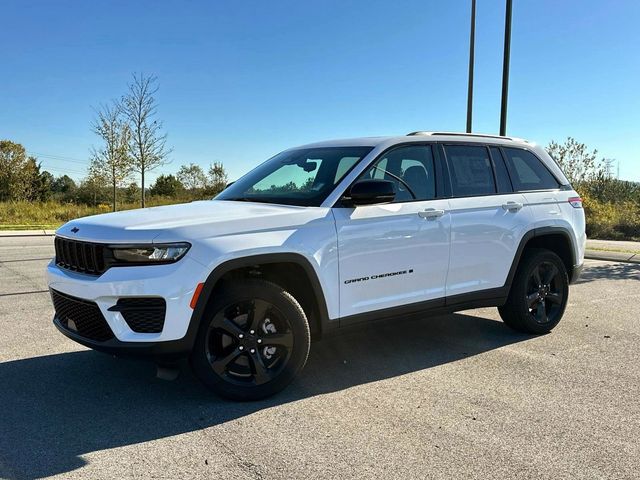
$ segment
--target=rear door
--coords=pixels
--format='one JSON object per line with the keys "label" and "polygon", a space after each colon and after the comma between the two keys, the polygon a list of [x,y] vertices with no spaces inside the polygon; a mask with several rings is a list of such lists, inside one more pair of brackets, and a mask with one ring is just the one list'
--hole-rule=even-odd
{"label": "rear door", "polygon": [[499,149],[479,144],[449,144],[442,146],[451,182],[452,197],[449,202],[451,217],[451,242],[450,265],[446,285],[447,303],[455,303],[457,295],[503,287],[520,241],[532,219],[532,213],[524,196],[514,192],[502,157]]}
{"label": "rear door", "polygon": [[561,211],[558,202],[558,196],[560,183],[539,159],[531,152],[524,149],[503,147],[502,149],[510,176],[513,182],[515,191],[522,192],[533,211],[536,222],[541,222],[544,226],[549,225],[561,218]]}
{"label": "rear door", "polygon": [[338,239],[340,290],[340,313],[344,317],[436,299],[444,303],[445,285],[449,259],[450,221],[447,201],[436,178],[441,177],[442,169],[438,166],[432,145],[411,144],[397,147],[383,154],[359,178],[377,178],[390,180],[396,183],[396,198],[393,203],[352,207],[338,207],[333,209],[336,222]]}

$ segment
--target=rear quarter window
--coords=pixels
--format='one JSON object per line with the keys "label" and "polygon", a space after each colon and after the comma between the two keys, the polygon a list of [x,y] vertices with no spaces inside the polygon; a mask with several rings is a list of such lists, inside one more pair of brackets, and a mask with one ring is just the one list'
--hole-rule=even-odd
{"label": "rear quarter window", "polygon": [[560,185],[556,179],[538,157],[526,150],[511,148],[504,148],[507,166],[513,183],[514,189],[518,191],[557,189]]}

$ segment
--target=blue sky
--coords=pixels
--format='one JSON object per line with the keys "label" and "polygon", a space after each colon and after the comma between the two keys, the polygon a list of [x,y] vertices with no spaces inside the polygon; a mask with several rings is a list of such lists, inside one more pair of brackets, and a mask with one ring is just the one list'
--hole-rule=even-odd
{"label": "blue sky", "polygon": [[[132,72],[154,73],[160,78],[159,112],[173,148],[172,163],[161,172],[174,172],[181,164],[193,162],[206,166],[213,161],[223,161],[232,179],[284,148],[321,139],[406,133],[415,129],[461,131],[465,129],[468,38],[470,0],[434,1],[218,1],[186,2],[142,1],[47,1],[3,0],[0,36],[0,136],[21,143],[55,174],[68,173],[77,179],[85,173],[89,150],[97,141],[89,128],[94,106],[123,94]],[[640,181],[640,1],[514,0],[508,133],[544,143],[572,136],[620,162],[620,178]],[[505,1],[478,0],[474,132],[498,133]]]}

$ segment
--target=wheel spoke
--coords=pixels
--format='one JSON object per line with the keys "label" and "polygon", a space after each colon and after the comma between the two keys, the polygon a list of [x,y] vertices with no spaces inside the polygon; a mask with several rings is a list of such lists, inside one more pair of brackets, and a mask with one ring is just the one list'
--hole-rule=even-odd
{"label": "wheel spoke", "polygon": [[546,302],[542,301],[537,304],[535,315],[535,320],[539,323],[546,323],[547,321],[547,316],[545,303]]}
{"label": "wheel spoke", "polygon": [[556,266],[552,264],[550,264],[543,278],[543,284],[545,285],[549,285],[553,279],[559,272]]}
{"label": "wheel spoke", "polygon": [[529,308],[533,308],[536,303],[537,303],[539,299],[539,295],[537,291],[528,295],[527,296],[527,303]]}
{"label": "wheel spoke", "polygon": [[243,334],[243,330],[231,320],[225,317],[219,326],[220,328],[232,336],[232,337],[237,338],[239,334]]}
{"label": "wheel spoke", "polygon": [[249,356],[253,367],[254,375],[254,379],[257,384],[264,383],[270,380],[270,375],[268,370],[259,352],[257,352],[253,355]]}
{"label": "wheel spoke", "polygon": [[553,303],[557,304],[561,304],[561,297],[559,293],[551,292],[550,292],[546,295],[546,299]]}
{"label": "wheel spoke", "polygon": [[264,337],[263,341],[265,345],[280,346],[290,350],[293,346],[293,333],[285,333],[283,334],[271,334]]}
{"label": "wheel spoke", "polygon": [[226,371],[227,366],[235,361],[241,353],[237,349],[233,348],[227,354],[219,357],[217,357],[210,362],[213,369],[218,375],[223,375]]}
{"label": "wheel spoke", "polygon": [[250,329],[257,331],[259,326],[265,318],[270,305],[269,303],[259,299],[255,299],[251,310],[249,313],[248,324]]}
{"label": "wheel spoke", "polygon": [[533,271],[532,274],[532,278],[533,278],[536,285],[534,286],[538,287],[542,285],[542,281],[540,273],[540,265],[537,265]]}

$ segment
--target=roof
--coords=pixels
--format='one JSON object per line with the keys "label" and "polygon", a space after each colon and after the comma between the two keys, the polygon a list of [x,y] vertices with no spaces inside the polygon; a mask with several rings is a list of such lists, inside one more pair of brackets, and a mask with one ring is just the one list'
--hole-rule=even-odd
{"label": "roof", "polygon": [[527,146],[530,147],[534,144],[523,139],[518,138],[476,133],[440,132],[417,131],[401,136],[358,137],[360,138],[339,139],[316,142],[300,146],[306,148],[348,146],[370,146],[375,147],[382,146],[386,147],[399,143],[424,142],[426,140],[449,142],[465,142],[474,143]]}

